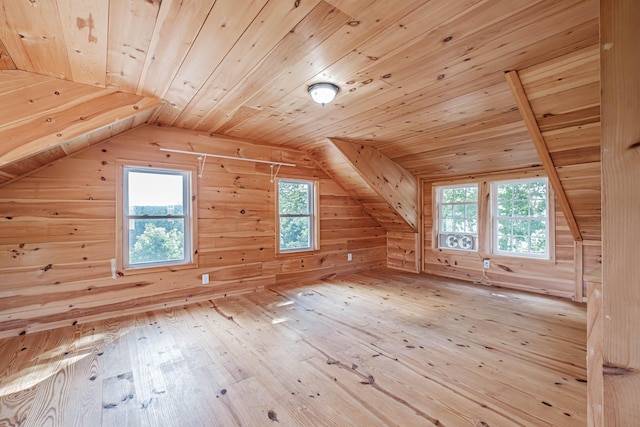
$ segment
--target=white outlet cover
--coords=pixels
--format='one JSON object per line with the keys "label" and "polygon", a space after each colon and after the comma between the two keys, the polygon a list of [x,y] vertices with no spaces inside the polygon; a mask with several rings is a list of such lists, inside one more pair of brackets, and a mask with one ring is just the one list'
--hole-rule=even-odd
{"label": "white outlet cover", "polygon": [[348,261],[352,261],[352,254],[350,253],[348,253],[347,257]]}
{"label": "white outlet cover", "polygon": [[205,273],[206,274],[202,274],[202,284],[208,284],[209,282],[209,274]]}

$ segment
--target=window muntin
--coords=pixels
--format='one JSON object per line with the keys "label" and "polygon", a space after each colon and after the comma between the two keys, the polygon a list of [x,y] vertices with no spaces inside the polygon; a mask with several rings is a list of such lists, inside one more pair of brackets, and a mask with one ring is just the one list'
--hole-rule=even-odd
{"label": "window muntin", "polygon": [[546,178],[538,178],[522,180],[498,181],[492,183],[492,208],[493,252],[497,254],[549,258],[549,199],[548,182]]}
{"label": "window muntin", "polygon": [[278,210],[278,252],[290,252],[310,250],[316,249],[316,208],[315,183],[311,181],[288,179],[278,179],[278,200],[277,198]]}
{"label": "window muntin", "polygon": [[190,172],[184,171],[124,166],[123,171],[123,243],[122,260],[124,268],[140,268],[191,263],[191,237]]}
{"label": "window muntin", "polygon": [[470,250],[477,251],[478,222],[478,188],[477,184],[466,184],[462,185],[437,187],[438,213],[438,247],[444,249]]}

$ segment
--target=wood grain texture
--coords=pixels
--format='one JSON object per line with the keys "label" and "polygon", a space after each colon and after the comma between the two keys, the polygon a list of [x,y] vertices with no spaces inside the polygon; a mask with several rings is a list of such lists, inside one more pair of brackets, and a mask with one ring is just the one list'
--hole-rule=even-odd
{"label": "wood grain texture", "polygon": [[78,151],[148,120],[155,109],[161,105],[161,101],[154,98],[148,98],[34,74],[21,71],[6,71],[0,71],[0,78],[3,83],[0,89],[0,132],[3,142],[0,152],[0,169],[7,174],[0,178],[1,183],[23,175],[74,152]]}
{"label": "wood grain texture", "polygon": [[[574,242],[562,212],[555,210],[555,216],[551,221],[550,240],[551,259],[547,260],[504,256],[493,254],[491,249],[490,200],[489,194],[490,182],[494,180],[522,178],[544,176],[544,172],[539,169],[535,171],[523,171],[437,182],[423,182],[423,225],[425,229],[423,237],[423,261],[422,271],[432,274],[466,280],[471,282],[481,280],[483,272],[482,263],[483,259],[490,259],[492,267],[485,272],[489,283],[494,286],[511,288],[572,298],[576,290],[575,277]],[[434,185],[443,185],[458,184],[476,182],[479,186],[479,213],[480,223],[478,227],[479,247],[477,252],[441,249],[437,247],[437,224]],[[554,212],[552,206],[549,211]]]}
{"label": "wood grain texture", "polygon": [[7,424],[96,425],[127,424],[157,426],[200,425],[261,425],[275,423],[290,425],[465,425],[580,426],[586,423],[585,308],[570,301],[513,291],[478,288],[429,276],[376,270],[371,273],[271,287],[257,293],[223,298],[0,340],[0,419]]}
{"label": "wood grain texture", "polygon": [[576,221],[569,201],[567,197],[563,186],[544,139],[541,133],[519,77],[517,71],[511,71],[506,73],[506,77],[524,121],[529,131],[531,138],[540,158],[550,183],[555,193],[562,211],[571,231],[574,240],[579,241],[583,239]]}
{"label": "wood grain texture", "polygon": [[600,54],[598,45],[593,45],[558,58],[517,71],[535,117],[558,174],[582,237],[586,240],[599,240],[601,235],[601,208],[598,202],[601,198],[600,179],[600,76]]}
{"label": "wood grain texture", "polygon": [[[420,178],[433,179],[530,167],[539,163],[524,126],[514,121],[513,103],[502,75],[505,70],[531,71],[532,109],[547,122],[539,122],[543,133],[562,124],[559,146],[568,138],[579,142],[581,129],[567,129],[568,122],[577,127],[598,115],[598,38],[598,0],[481,1],[409,0],[394,5],[384,0],[295,2],[274,0],[244,0],[241,13],[234,13],[235,3],[229,0],[165,1],[117,0],[76,4],[68,0],[7,2],[0,24],[0,41],[12,62],[21,70],[88,83],[134,94],[153,94],[166,100],[166,106],[152,119],[159,123],[311,151],[328,144],[327,138],[337,138],[375,148]],[[335,82],[341,89],[335,102],[321,109],[308,98],[307,86],[320,81]],[[556,165],[570,164],[580,153],[554,149],[550,151]],[[595,158],[597,150],[596,130],[591,128],[589,157]],[[595,220],[583,228],[593,231]]]}
{"label": "wood grain texture", "polygon": [[357,145],[335,139],[330,140],[340,151],[354,170],[394,209],[403,217],[413,231],[417,231],[418,223],[418,186],[417,179],[408,171],[401,166],[378,151],[370,147]]}
{"label": "wood grain texture", "polygon": [[364,178],[362,174],[342,151],[334,143],[330,143],[325,146],[309,153],[316,163],[353,198],[358,201],[369,214],[373,218],[388,231],[413,231],[410,225],[396,208],[383,197],[372,182]]}
{"label": "wood grain texture", "polygon": [[420,272],[420,249],[419,251],[420,239],[418,233],[402,232],[390,232],[387,232],[387,267],[389,268],[412,272],[416,273]]}
{"label": "wood grain texture", "polygon": [[640,179],[640,169],[638,165],[640,158],[640,123],[637,118],[640,111],[640,83],[634,74],[640,65],[640,59],[634,53],[640,40],[640,29],[636,24],[640,18],[640,3],[628,0],[602,0],[600,11],[601,15],[602,125],[602,158],[603,230],[602,253],[603,258],[602,279],[603,323],[604,425],[632,425],[640,423],[640,402],[633,397],[640,392],[640,331],[636,326],[640,320],[640,266],[637,255],[637,237],[640,233],[640,218],[637,213],[640,199],[636,184]]}
{"label": "wood grain texture", "polygon": [[0,41],[0,70],[15,70],[16,68],[15,64],[6,49],[1,39]]}
{"label": "wood grain texture", "polygon": [[[319,168],[306,153],[168,127],[144,126],[116,136],[105,143],[91,147],[0,189],[0,302],[0,334],[12,334],[70,324],[81,319],[106,318],[119,311],[135,312],[151,306],[158,307],[227,294],[254,291],[269,284],[332,276],[384,265],[386,257],[385,230]],[[142,274],[111,270],[111,261],[116,255],[116,162],[136,161],[151,165],[168,163],[194,168],[198,160],[191,156],[161,152],[160,147],[286,162],[297,166],[279,171],[282,177],[319,180],[320,212],[320,250],[283,257],[275,255],[275,203],[268,165],[217,159],[207,161],[203,176],[198,182],[198,268],[177,271],[167,268]],[[210,286],[201,286],[202,273],[211,274]],[[346,252],[353,253],[353,262],[347,262]]]}
{"label": "wood grain texture", "polygon": [[87,2],[77,2],[70,0],[57,0],[59,16],[67,49],[72,80],[76,82],[106,88],[107,55],[109,7],[109,2],[94,0]]}

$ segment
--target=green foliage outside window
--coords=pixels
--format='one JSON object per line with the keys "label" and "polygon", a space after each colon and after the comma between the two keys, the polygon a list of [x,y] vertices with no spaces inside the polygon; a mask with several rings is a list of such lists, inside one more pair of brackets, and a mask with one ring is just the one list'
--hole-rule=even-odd
{"label": "green foliage outside window", "polygon": [[478,189],[476,185],[471,186],[443,188],[441,190],[441,199],[440,204],[441,208],[440,215],[440,231],[444,233],[463,233],[476,234],[478,222]]}
{"label": "green foliage outside window", "polygon": [[285,250],[308,249],[312,247],[311,235],[312,233],[312,212],[313,206],[312,187],[312,183],[306,182],[280,180],[278,184],[278,207],[280,219],[279,241],[281,250]]}
{"label": "green foliage outside window", "polygon": [[124,242],[128,247],[127,265],[137,267],[152,264],[156,265],[186,262],[189,258],[188,240],[185,235],[189,228],[187,183],[189,178],[186,172],[125,167],[125,207],[126,213],[124,221],[128,233]]}
{"label": "green foliage outside window", "polygon": [[153,220],[137,219],[130,221],[134,223],[134,227],[130,231],[130,249],[129,251],[131,264],[168,261],[184,260],[184,219],[167,219]]}
{"label": "green foliage outside window", "polygon": [[519,254],[543,255],[547,253],[547,228],[548,224],[547,201],[547,184],[546,180],[515,183],[501,183],[496,185],[497,193],[497,201],[496,205],[497,217],[496,243],[498,251]]}

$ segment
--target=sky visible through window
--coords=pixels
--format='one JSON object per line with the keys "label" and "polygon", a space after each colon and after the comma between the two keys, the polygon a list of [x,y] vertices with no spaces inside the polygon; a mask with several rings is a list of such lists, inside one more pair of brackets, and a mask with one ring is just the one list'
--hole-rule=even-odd
{"label": "sky visible through window", "polygon": [[129,196],[130,206],[169,206],[182,205],[182,185],[183,177],[175,175],[168,175],[156,173],[147,173],[131,172],[129,175]]}

